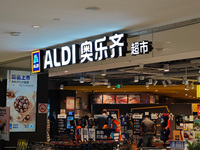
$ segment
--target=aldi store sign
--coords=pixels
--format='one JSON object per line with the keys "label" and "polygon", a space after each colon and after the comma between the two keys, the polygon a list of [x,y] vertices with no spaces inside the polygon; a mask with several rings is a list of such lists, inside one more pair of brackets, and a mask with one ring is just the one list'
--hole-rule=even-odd
{"label": "aldi store sign", "polygon": [[[127,35],[125,34],[115,34],[111,36],[108,36],[110,37],[105,36],[94,41],[86,41],[80,44],[74,44],[71,46],[65,46],[51,50],[46,50],[44,54],[44,63],[43,68],[45,69],[49,68],[65,66],[73,64],[91,62],[104,60],[108,58],[116,58],[126,56],[126,54],[130,52],[127,51]],[[136,55],[149,53],[152,49],[152,43],[147,41],[142,41],[144,42],[136,42],[131,44],[131,55],[135,56]]]}

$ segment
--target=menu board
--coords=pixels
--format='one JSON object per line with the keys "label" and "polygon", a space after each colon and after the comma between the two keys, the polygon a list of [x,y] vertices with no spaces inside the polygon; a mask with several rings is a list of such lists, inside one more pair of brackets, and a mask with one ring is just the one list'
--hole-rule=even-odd
{"label": "menu board", "polygon": [[140,126],[143,119],[143,115],[141,114],[134,114],[132,118],[133,126],[133,135],[140,135],[141,134],[140,130]]}
{"label": "menu board", "polygon": [[116,95],[116,104],[127,104],[127,95]]}
{"label": "menu board", "polygon": [[114,104],[115,102],[115,95],[103,95],[103,104]]}
{"label": "menu board", "polygon": [[10,107],[10,117],[11,115],[10,124],[10,132],[35,132],[36,126],[36,105],[37,85],[37,74],[32,74],[32,73],[28,71],[24,71],[8,70],[7,75],[7,91],[6,95],[7,97],[7,101],[6,103],[7,107]]}
{"label": "menu board", "polygon": [[74,105],[75,101],[75,98],[73,97],[66,97],[66,109],[69,110],[74,110],[74,108],[75,106],[74,107],[75,103]]}
{"label": "menu board", "polygon": [[101,95],[94,95],[93,103],[96,104],[102,104],[102,102],[103,96]]}
{"label": "menu board", "polygon": [[139,104],[140,102],[140,95],[130,94],[132,95],[128,95],[128,104]]}
{"label": "menu board", "polygon": [[58,134],[65,134],[66,132],[66,114],[59,114],[57,115],[58,121]]}

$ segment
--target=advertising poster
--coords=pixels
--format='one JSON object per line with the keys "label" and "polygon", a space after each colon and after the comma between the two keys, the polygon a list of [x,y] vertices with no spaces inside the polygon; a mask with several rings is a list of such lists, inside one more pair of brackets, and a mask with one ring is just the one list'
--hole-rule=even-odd
{"label": "advertising poster", "polygon": [[2,139],[6,141],[9,141],[10,139],[9,125],[10,123],[10,108],[8,107],[0,107],[0,139]]}
{"label": "advertising poster", "polygon": [[140,102],[140,95],[131,94],[133,95],[128,95],[128,104],[139,104]]}
{"label": "advertising poster", "polygon": [[155,95],[150,95],[150,103],[153,104],[155,103]]}
{"label": "advertising poster", "polygon": [[103,99],[102,95],[94,95],[93,103],[96,104],[102,104],[102,99]]}
{"label": "advertising poster", "polygon": [[66,109],[69,110],[74,110],[74,109],[75,105],[74,107],[75,103],[75,98],[73,97],[66,97]]}
{"label": "advertising poster", "polygon": [[7,94],[6,92],[7,100],[7,107],[10,107],[10,117],[11,115],[10,122],[10,132],[35,132],[36,126],[36,105],[37,85],[37,74],[32,74],[32,73],[28,71],[24,71],[8,70],[7,75]]}
{"label": "advertising poster", "polygon": [[127,95],[116,95],[116,104],[127,104]]}
{"label": "advertising poster", "polygon": [[103,95],[103,104],[114,104],[115,102],[115,95]]}

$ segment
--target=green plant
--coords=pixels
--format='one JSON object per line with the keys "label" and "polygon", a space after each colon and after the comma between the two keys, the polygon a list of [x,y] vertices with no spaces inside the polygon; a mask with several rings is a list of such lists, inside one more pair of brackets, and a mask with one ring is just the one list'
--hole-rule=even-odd
{"label": "green plant", "polygon": [[188,143],[187,149],[190,150],[200,150],[200,139],[198,138],[197,140],[191,143],[187,140],[186,141],[187,145]]}

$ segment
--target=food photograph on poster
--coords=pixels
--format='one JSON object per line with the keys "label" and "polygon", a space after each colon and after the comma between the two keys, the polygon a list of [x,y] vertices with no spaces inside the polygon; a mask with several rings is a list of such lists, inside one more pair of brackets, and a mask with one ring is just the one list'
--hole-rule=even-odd
{"label": "food photograph on poster", "polygon": [[155,103],[155,95],[150,95],[150,103],[153,104]]}
{"label": "food photograph on poster", "polygon": [[140,102],[140,95],[134,94],[130,94],[132,95],[128,95],[128,104],[139,104]]}
{"label": "food photograph on poster", "polygon": [[127,104],[127,95],[116,95],[116,104]]}
{"label": "food photograph on poster", "polygon": [[103,95],[103,104],[114,104],[115,102],[115,95]]}
{"label": "food photograph on poster", "polygon": [[102,104],[102,102],[103,96],[101,95],[94,95],[93,102],[95,104]]}

